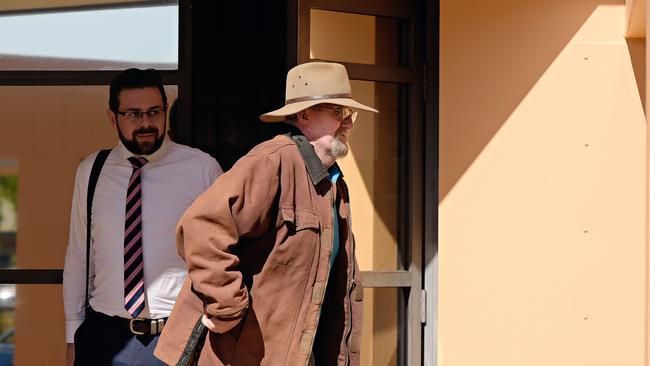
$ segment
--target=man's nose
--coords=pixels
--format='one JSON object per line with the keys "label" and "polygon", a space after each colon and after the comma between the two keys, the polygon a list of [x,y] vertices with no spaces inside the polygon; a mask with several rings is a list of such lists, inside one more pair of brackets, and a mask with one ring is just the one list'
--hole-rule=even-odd
{"label": "man's nose", "polygon": [[146,113],[142,113],[140,119],[140,125],[145,126],[150,126],[152,125],[151,121],[151,117],[149,117]]}

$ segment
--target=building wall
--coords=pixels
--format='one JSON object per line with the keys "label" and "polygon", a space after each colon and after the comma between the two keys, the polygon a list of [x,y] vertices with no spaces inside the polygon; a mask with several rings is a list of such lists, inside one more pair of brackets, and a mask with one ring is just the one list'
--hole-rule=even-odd
{"label": "building wall", "polygon": [[438,366],[494,365],[643,365],[645,348],[646,244],[646,129],[643,106],[645,75],[642,41],[625,41],[625,1],[577,0],[518,1],[441,0],[440,96],[439,295]]}

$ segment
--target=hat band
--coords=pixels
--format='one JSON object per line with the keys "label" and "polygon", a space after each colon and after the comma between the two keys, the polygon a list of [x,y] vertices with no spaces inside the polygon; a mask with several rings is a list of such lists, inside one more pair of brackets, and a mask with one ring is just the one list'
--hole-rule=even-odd
{"label": "hat band", "polygon": [[341,93],[339,94],[329,94],[313,96],[308,96],[290,99],[285,101],[285,105],[305,101],[319,100],[326,99],[350,98],[351,98],[351,94],[347,93]]}

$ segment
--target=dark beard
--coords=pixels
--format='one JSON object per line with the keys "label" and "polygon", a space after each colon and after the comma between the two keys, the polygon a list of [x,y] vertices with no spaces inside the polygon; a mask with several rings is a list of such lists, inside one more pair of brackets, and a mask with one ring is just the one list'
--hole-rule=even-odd
{"label": "dark beard", "polygon": [[[127,140],[118,127],[117,129],[120,140],[127,150],[134,154],[139,155],[149,155],[153,153],[159,149],[162,144],[164,139],[164,135],[159,133],[158,129],[153,127],[145,128],[138,129],[133,132],[132,140]],[[138,143],[135,138],[135,136],[140,133],[155,133],[158,137],[153,144],[147,142],[143,143]]]}

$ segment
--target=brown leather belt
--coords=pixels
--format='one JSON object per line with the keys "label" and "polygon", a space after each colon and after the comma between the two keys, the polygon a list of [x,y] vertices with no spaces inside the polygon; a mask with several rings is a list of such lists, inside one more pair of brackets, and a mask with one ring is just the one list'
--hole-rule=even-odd
{"label": "brown leather belt", "polygon": [[128,321],[129,325],[129,330],[135,335],[144,335],[142,334],[155,335],[160,334],[163,330],[166,318],[159,319],[123,319]]}
{"label": "brown leather belt", "polygon": [[110,316],[93,310],[90,316],[95,316],[104,320],[116,323],[118,323],[120,327],[126,327],[133,335],[157,335],[161,333],[168,318],[154,319],[147,319],[141,318],[129,319],[116,316]]}

